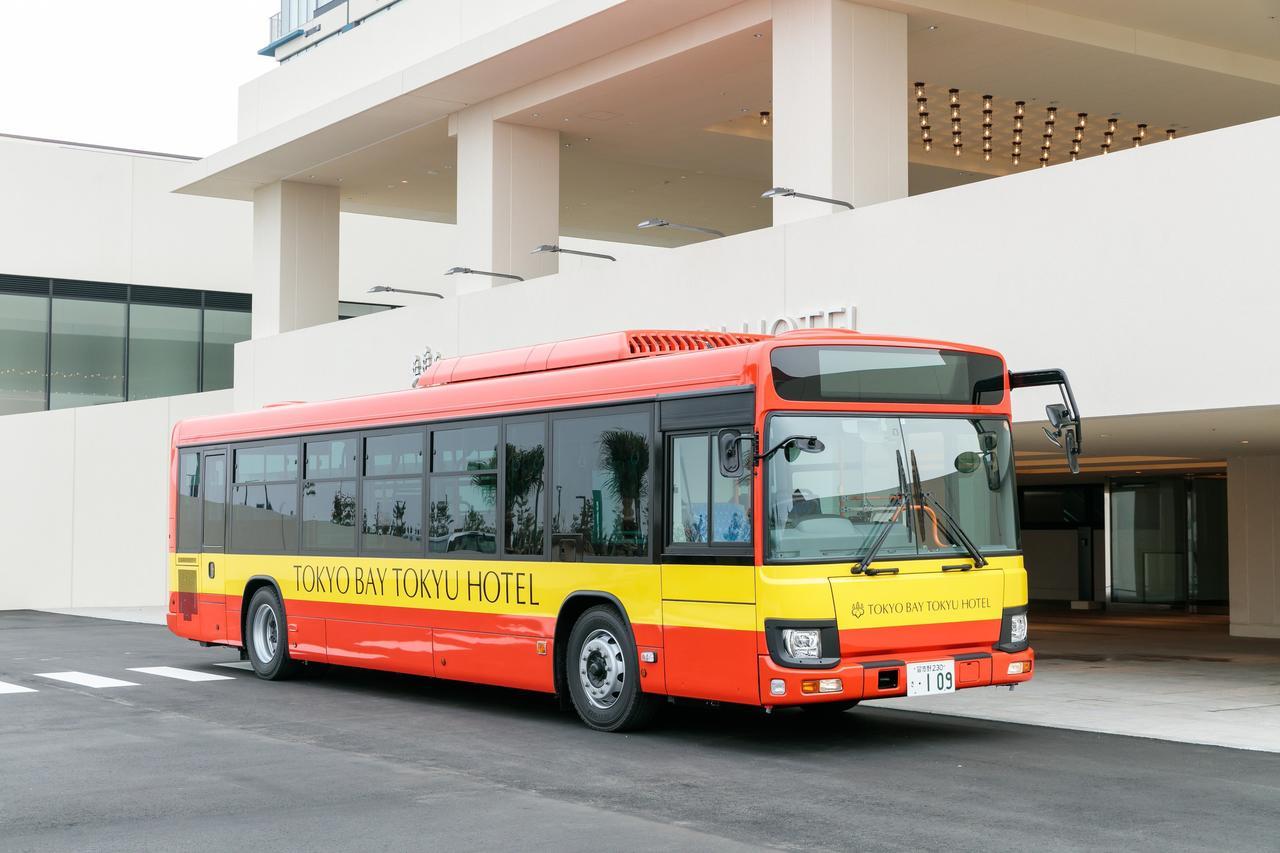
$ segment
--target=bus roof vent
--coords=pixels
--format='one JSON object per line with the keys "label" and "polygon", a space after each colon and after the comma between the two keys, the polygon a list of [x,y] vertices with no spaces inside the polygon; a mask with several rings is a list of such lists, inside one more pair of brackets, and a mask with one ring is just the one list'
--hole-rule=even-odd
{"label": "bus roof vent", "polygon": [[767,335],[736,333],[669,330],[640,330],[617,332],[570,340],[440,360],[430,366],[417,381],[416,386],[421,388],[475,380],[679,353],[715,349],[752,343],[767,339]]}

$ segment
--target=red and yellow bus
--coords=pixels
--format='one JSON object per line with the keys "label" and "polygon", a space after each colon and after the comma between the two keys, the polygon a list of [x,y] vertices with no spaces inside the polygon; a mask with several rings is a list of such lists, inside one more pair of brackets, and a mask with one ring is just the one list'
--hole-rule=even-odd
{"label": "red and yellow bus", "polygon": [[411,390],[182,421],[173,431],[168,626],[201,644],[238,647],[260,677],[278,680],[315,661],[556,693],[594,729],[636,728],[668,697],[823,711],[843,710],[866,698],[924,695],[1028,680],[1035,657],[1027,642],[1027,582],[1018,543],[1009,392],[1022,385],[1062,385],[1063,404],[1049,407],[1052,440],[1065,443],[1072,464],[1081,439],[1078,415],[1061,371],[1009,374],[999,353],[973,346],[827,330],[805,330],[770,336],[704,332],[632,331],[444,360],[430,366]]}

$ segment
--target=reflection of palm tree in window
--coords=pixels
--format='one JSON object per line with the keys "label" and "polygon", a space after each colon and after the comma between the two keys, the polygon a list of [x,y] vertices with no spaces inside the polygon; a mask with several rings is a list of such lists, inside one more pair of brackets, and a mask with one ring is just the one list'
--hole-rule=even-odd
{"label": "reflection of palm tree in window", "polygon": [[605,488],[618,500],[620,507],[614,518],[614,536],[624,545],[633,545],[643,549],[644,537],[641,501],[645,497],[650,457],[647,437],[639,433],[623,429],[611,429],[600,434],[600,462],[605,474]]}
{"label": "reflection of palm tree in window", "polygon": [[540,523],[540,498],[544,487],[545,451],[541,444],[524,450],[508,443],[506,449],[507,484],[505,514],[512,553],[537,553],[542,551],[542,527]]}

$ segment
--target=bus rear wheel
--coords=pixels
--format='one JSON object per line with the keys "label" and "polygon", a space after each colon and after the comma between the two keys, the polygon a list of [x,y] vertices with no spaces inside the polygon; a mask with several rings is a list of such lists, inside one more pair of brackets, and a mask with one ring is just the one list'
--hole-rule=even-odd
{"label": "bus rear wheel", "polygon": [[608,732],[634,730],[650,722],[658,707],[658,697],[644,695],[640,689],[638,656],[629,628],[614,608],[603,605],[586,610],[574,625],[569,637],[565,660],[565,678],[574,707],[582,721],[592,729]]}
{"label": "bus rear wheel", "polygon": [[301,663],[290,658],[288,654],[287,625],[282,601],[272,587],[263,587],[255,592],[248,607],[244,633],[245,649],[254,672],[260,677],[267,680],[283,680],[291,677],[299,671]]}

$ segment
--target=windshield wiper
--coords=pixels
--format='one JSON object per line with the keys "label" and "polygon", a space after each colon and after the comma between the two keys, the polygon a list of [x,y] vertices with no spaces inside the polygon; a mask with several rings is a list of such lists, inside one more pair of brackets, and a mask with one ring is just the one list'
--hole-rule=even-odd
{"label": "windshield wiper", "polygon": [[903,501],[903,495],[899,494],[892,497],[886,509],[892,511],[888,520],[880,522],[880,529],[869,545],[865,554],[851,569],[851,574],[870,573],[869,568],[874,559],[893,527],[896,520],[896,511]]}
{"label": "windshield wiper", "polygon": [[976,568],[981,568],[989,563],[976,545],[946,508],[929,493],[925,492],[921,494],[926,505],[932,507],[942,518],[948,535],[956,544],[960,544],[974,558]]}

